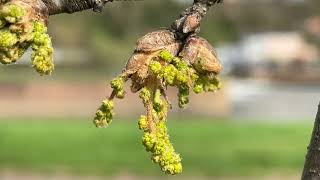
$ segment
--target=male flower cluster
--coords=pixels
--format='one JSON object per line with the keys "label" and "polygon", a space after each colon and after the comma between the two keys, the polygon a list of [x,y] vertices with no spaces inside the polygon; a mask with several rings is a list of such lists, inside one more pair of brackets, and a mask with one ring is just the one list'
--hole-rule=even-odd
{"label": "male flower cluster", "polygon": [[96,127],[100,128],[105,127],[111,123],[113,118],[114,112],[113,113],[114,106],[113,101],[108,100],[104,100],[102,103],[102,104],[97,111],[94,119],[94,123]]}
{"label": "male flower cluster", "polygon": [[36,6],[34,0],[34,4],[26,5],[12,1],[1,5],[0,8],[0,62],[3,64],[10,64],[15,62],[24,54],[27,49],[31,46],[33,51],[31,56],[31,60],[32,66],[36,71],[42,75],[48,75],[53,71],[54,67],[52,56],[53,50],[52,46],[51,39],[47,33],[47,29],[44,21],[36,10],[31,6]]}
{"label": "male flower cluster", "polygon": [[173,174],[171,175],[177,174],[182,172],[182,167],[180,155],[176,153],[169,139],[169,136],[167,132],[166,121],[168,105],[161,97],[160,89],[158,89],[154,92],[147,91],[149,90],[145,88],[140,92],[140,97],[146,105],[148,105],[148,101],[152,100],[153,107],[152,112],[152,116],[141,116],[138,122],[139,128],[141,130],[144,132],[142,139],[142,143],[147,151],[151,153],[151,159],[160,166],[161,170],[168,174]]}

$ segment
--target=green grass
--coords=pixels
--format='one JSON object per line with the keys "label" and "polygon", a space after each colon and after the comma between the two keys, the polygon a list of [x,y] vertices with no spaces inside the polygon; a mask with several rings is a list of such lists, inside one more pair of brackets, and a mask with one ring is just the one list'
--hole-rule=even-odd
{"label": "green grass", "polygon": [[[89,121],[72,119],[60,120],[0,120],[0,167],[46,172],[61,170],[73,173],[91,175],[113,175],[118,173],[127,172],[139,175],[161,175],[157,166],[150,161],[140,142],[142,133],[137,130],[136,121],[114,121],[112,125],[106,129],[95,129]],[[274,172],[297,173],[301,170],[306,149],[311,131],[311,124],[296,124],[238,123],[232,121],[220,122],[203,121],[195,119],[191,121],[173,121],[168,124],[171,138],[177,151],[183,155],[184,175],[223,176],[242,176],[268,174]]]}

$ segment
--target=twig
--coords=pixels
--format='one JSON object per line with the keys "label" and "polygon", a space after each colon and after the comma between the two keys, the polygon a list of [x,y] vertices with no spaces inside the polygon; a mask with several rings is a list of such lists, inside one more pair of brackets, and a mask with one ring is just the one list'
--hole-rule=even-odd
{"label": "twig", "polygon": [[114,0],[42,0],[48,10],[50,16],[51,15],[52,15],[64,13],[73,13],[82,11],[90,9],[92,9],[96,12],[101,12],[105,4],[109,2],[111,2]]}
{"label": "twig", "polygon": [[[45,6],[44,8],[46,8],[49,13],[49,15],[54,15],[64,13],[73,13],[91,9],[96,12],[101,12],[104,6],[109,2],[113,2],[115,0],[38,0],[43,2]],[[204,17],[208,9],[212,6],[217,3],[221,3],[224,1],[222,0],[194,0],[194,2],[192,6],[188,8],[181,14],[181,18],[183,19],[187,16],[191,14],[197,13],[201,16],[200,18]],[[176,24],[180,21],[178,20],[177,20],[174,25],[175,29],[179,31],[183,29],[179,29],[181,24]]]}

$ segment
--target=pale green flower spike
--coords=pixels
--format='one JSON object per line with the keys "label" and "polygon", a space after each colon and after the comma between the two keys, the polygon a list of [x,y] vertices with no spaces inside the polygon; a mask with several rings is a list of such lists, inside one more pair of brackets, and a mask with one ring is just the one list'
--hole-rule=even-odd
{"label": "pale green flower spike", "polygon": [[2,6],[0,10],[0,62],[3,64],[8,64],[16,62],[23,55],[27,49],[31,46],[33,51],[31,56],[31,60],[32,66],[40,75],[50,75],[54,69],[53,58],[53,50],[52,46],[51,39],[47,33],[47,27],[42,21],[29,17],[25,8],[21,6],[15,4],[7,3]]}
{"label": "pale green flower spike", "polygon": [[139,121],[138,120],[138,125],[140,130],[147,131],[148,128],[147,117],[143,115],[141,115]]}
{"label": "pale green flower spike", "polygon": [[203,84],[195,84],[193,88],[193,91],[197,94],[199,94],[203,92],[204,90]]}
{"label": "pale green flower spike", "polygon": [[47,47],[43,46],[37,47],[34,46],[33,48],[33,52],[31,58],[32,63],[32,67],[41,75],[50,75],[52,72],[54,68],[54,65],[52,60],[52,56],[53,50],[51,47]]}
{"label": "pale green flower spike", "polygon": [[43,23],[39,22],[34,22],[33,25],[33,31],[39,33],[46,33],[47,32],[47,28]]}
{"label": "pale green flower spike", "polygon": [[18,42],[18,38],[16,34],[9,32],[11,31],[7,28],[5,28],[0,30],[0,50],[5,51],[12,47],[14,45]]}
{"label": "pale green flower spike", "polygon": [[[182,172],[182,167],[180,155],[176,153],[169,139],[165,122],[166,122],[165,116],[161,115],[161,113],[167,114],[168,104],[162,100],[160,90],[156,89],[157,90],[153,93],[150,92],[146,94],[153,94],[153,112],[157,115],[150,119],[145,116],[141,116],[139,121],[139,125],[140,129],[144,131],[144,134],[142,139],[142,143],[145,147],[147,151],[151,153],[151,159],[160,166],[161,170],[168,174],[174,175]],[[151,99],[142,98],[146,96],[140,96],[144,102]],[[147,89],[144,89],[143,95],[146,93]],[[158,117],[162,116],[162,118]],[[153,127],[152,129],[149,127]]]}
{"label": "pale green flower spike", "polygon": [[99,128],[105,127],[111,123],[113,118],[114,112],[113,113],[114,106],[113,101],[108,100],[104,100],[99,108],[96,113],[96,115],[94,119],[94,124]]}
{"label": "pale green flower spike", "polygon": [[221,87],[222,86],[220,80],[215,77],[211,77],[201,76],[203,77],[199,77],[194,83],[193,91],[198,94],[198,93],[205,92],[214,92],[220,89]]}
{"label": "pale green flower spike", "polygon": [[19,58],[20,58],[25,50],[26,49],[25,44],[23,45],[18,44],[20,40],[20,34],[14,33],[16,32],[11,31],[10,27],[10,23],[9,21],[13,22],[17,22],[25,13],[24,10],[19,7],[18,6],[9,4],[10,5],[5,5],[1,7],[0,12],[0,62],[4,64],[9,64],[14,62]]}
{"label": "pale green flower spike", "polygon": [[172,62],[170,61],[172,61],[174,57],[169,51],[165,50],[164,50],[159,53],[159,57],[163,59],[165,62],[170,63]]}
{"label": "pale green flower spike", "polygon": [[164,104],[161,98],[161,94],[159,89],[157,89],[154,95],[153,106],[153,107],[156,112],[160,112],[163,108]]}
{"label": "pale green flower spike", "polygon": [[0,12],[0,16],[4,18],[7,22],[12,23],[17,23],[22,20],[23,16],[27,15],[26,14],[26,11],[22,8],[16,5],[10,4],[8,5],[3,6]]}
{"label": "pale green flower spike", "polygon": [[53,59],[52,54],[53,56],[53,50],[52,46],[51,39],[47,33],[46,35],[46,28],[44,24],[39,22],[35,22],[33,25],[33,39],[32,46],[33,52],[31,57],[32,67],[41,75],[50,75],[54,69]]}
{"label": "pale green flower spike", "polygon": [[168,85],[172,86],[174,85],[174,81],[176,76],[177,70],[174,65],[170,64],[169,65],[164,67],[161,73],[161,76],[164,78]]}
{"label": "pale green flower spike", "polygon": [[189,88],[187,87],[179,87],[178,97],[179,103],[179,107],[181,108],[185,108],[185,107],[189,102]]}
{"label": "pale green flower spike", "polygon": [[117,98],[122,99],[125,97],[124,85],[124,81],[123,77],[120,76],[112,80],[110,84],[111,84],[111,88],[113,89],[115,93]]}
{"label": "pale green flower spike", "polygon": [[160,62],[156,61],[152,61],[149,65],[149,67],[152,73],[157,74],[159,74],[160,73],[162,69],[162,64],[161,66]]}
{"label": "pale green flower spike", "polygon": [[143,88],[140,92],[139,95],[140,98],[142,99],[144,104],[148,103],[146,102],[149,101],[151,97],[151,93],[150,92],[147,88]]}
{"label": "pale green flower spike", "polygon": [[[189,102],[189,92],[191,88],[196,93],[209,92],[218,90],[221,85],[219,80],[214,75],[210,74],[200,73],[180,57],[173,57],[168,51],[164,50],[159,52],[158,56],[154,57],[149,63],[147,67],[148,72],[146,77],[144,77],[142,86],[139,95],[146,109],[146,114],[140,116],[138,123],[139,130],[143,130],[142,143],[146,150],[146,151],[150,153],[152,161],[160,166],[161,170],[167,174],[174,175],[182,172],[182,160],[179,154],[175,150],[169,139],[168,131],[166,126],[168,110],[170,108],[170,104],[165,94],[165,90],[167,86],[172,86],[178,88],[178,97],[179,107],[184,108]],[[109,99],[104,101],[103,105],[98,110],[94,122],[97,127],[103,127],[107,125],[111,122],[113,115],[113,108],[112,99],[120,94],[124,92],[124,84],[130,75],[128,76],[123,75],[129,73],[124,73],[111,81],[111,85],[113,92]],[[136,82],[132,79],[133,83]]]}

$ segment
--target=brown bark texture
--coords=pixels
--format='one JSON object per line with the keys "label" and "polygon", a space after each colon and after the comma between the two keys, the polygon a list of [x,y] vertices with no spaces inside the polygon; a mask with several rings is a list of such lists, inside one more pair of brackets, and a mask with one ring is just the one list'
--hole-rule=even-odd
{"label": "brown bark texture", "polygon": [[[38,0],[43,2],[49,10],[49,14],[52,15],[64,13],[73,13],[83,11],[85,10],[92,9],[97,12],[101,12],[103,7],[109,2],[113,2],[115,0]],[[203,7],[207,8],[215,4],[216,3],[222,3],[223,0],[194,0],[194,4],[198,4],[202,6]]]}
{"label": "brown bark texture", "polygon": [[310,142],[310,144],[308,147],[308,151],[306,156],[305,163],[302,175],[301,180],[320,180],[320,105],[319,103],[318,110],[315,120],[314,125],[314,126]]}
{"label": "brown bark texture", "polygon": [[[200,30],[200,24],[202,19],[206,14],[210,7],[218,3],[222,3],[224,0],[194,0],[193,4],[182,12],[179,17],[172,25],[169,29],[174,32],[178,36],[176,38],[181,40],[185,40],[190,35],[198,33]],[[43,12],[47,13],[47,15],[55,15],[65,13],[72,13],[79,12],[91,9],[96,12],[101,12],[103,8],[108,2],[110,3],[115,0],[38,0],[41,5]]]}

